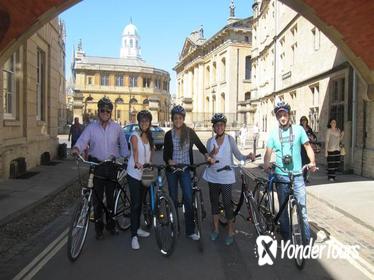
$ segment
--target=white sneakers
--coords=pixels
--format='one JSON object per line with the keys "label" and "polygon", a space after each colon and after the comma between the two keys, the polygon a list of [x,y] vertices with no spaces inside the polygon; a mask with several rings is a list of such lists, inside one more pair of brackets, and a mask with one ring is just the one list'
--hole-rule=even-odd
{"label": "white sneakers", "polygon": [[194,233],[195,234],[188,235],[188,237],[195,241],[199,240],[200,238],[200,236],[198,234]]}
{"label": "white sneakers", "polygon": [[131,245],[132,249],[136,250],[140,249],[139,241],[138,240],[138,236],[142,237],[146,238],[144,237],[149,237],[150,235],[150,233],[141,229],[140,227],[137,231],[137,236],[132,237],[131,241]]}
{"label": "white sneakers", "polygon": [[142,230],[144,229],[139,228],[137,231],[137,235],[141,237],[149,237],[150,235],[150,233],[146,231]]}

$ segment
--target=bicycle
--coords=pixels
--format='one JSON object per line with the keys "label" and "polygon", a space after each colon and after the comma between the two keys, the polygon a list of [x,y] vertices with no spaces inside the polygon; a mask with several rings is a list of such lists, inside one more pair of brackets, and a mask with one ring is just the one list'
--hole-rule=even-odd
{"label": "bicycle", "polygon": [[[198,184],[199,180],[197,173],[197,168],[203,165],[209,165],[211,162],[203,162],[198,164],[179,164],[168,166],[172,171],[173,173],[180,172],[184,172],[188,167],[192,173],[191,179],[192,183],[192,200],[193,218],[195,225],[195,232],[199,237],[198,242],[198,248],[201,253],[205,249],[203,248],[202,231],[202,222],[206,215],[205,213],[202,191]],[[178,202],[178,208],[182,207],[184,212],[184,207],[183,203]],[[178,229],[180,229],[180,220],[178,214]]]}
{"label": "bicycle", "polygon": [[[273,168],[278,168],[288,176],[290,181],[288,184],[290,188],[288,195],[282,205],[280,205],[278,213],[276,214],[274,204],[274,191],[273,184],[276,184],[274,172],[270,174],[267,184],[262,184],[265,182],[259,182],[255,190],[260,212],[265,216],[267,222],[267,226],[270,232],[278,231],[280,217],[284,210],[288,207],[291,241],[293,245],[297,248],[305,245],[306,241],[304,229],[304,222],[302,216],[301,206],[294,195],[294,184],[295,176],[302,176],[304,170],[310,166],[305,164],[299,172],[295,172],[286,170],[274,163]],[[304,268],[305,260],[301,254],[295,254],[295,261],[296,265],[300,270]]]}
{"label": "bicycle", "polygon": [[[147,192],[149,196],[149,203],[147,203],[143,209],[148,217],[152,217],[152,223],[155,231],[156,241],[162,255],[169,256],[173,253],[175,247],[177,234],[177,225],[176,227],[177,216],[174,204],[169,195],[164,190],[164,180],[161,171],[165,169],[165,165],[144,164],[143,168],[157,168],[157,173],[156,180],[148,187]],[[150,218],[149,223],[150,225]]]}
{"label": "bicycle", "polygon": [[[240,196],[238,202],[232,200],[233,207],[234,207],[233,211],[234,219],[235,219],[237,215],[244,216],[240,214],[240,211],[244,201],[245,201],[247,208],[248,212],[248,216],[247,221],[252,222],[254,225],[257,235],[261,235],[266,233],[267,229],[266,220],[262,213],[260,212],[253,194],[249,189],[249,185],[246,180],[246,176],[253,178],[256,177],[248,171],[243,169],[244,161],[241,161],[239,164],[227,165],[217,170],[218,173],[224,170],[232,170],[232,168],[238,168],[240,171],[241,183],[242,181],[241,187],[241,191]],[[224,216],[223,209],[220,212],[220,220],[222,224],[226,224],[227,220]],[[260,154],[255,157],[261,156]]]}
{"label": "bicycle", "polygon": [[[115,201],[113,212],[111,215],[119,229],[126,230],[130,227],[130,199],[129,190],[127,186],[126,174],[126,170],[123,165],[112,160],[107,160],[100,163],[85,160],[81,155],[78,155],[76,159],[81,187],[81,196],[77,202],[73,212],[69,228],[67,246],[67,255],[69,260],[73,262],[77,260],[83,248],[86,238],[90,221],[94,222],[94,219],[90,218],[93,213],[93,207],[92,194],[97,195],[96,194],[93,184],[93,177],[99,177],[94,175],[94,169],[105,163],[111,162],[117,171],[117,178],[111,181],[116,182],[116,187],[114,195]],[[81,178],[79,171],[79,162],[89,165],[89,173],[87,185],[83,184]],[[102,204],[105,213],[109,216],[109,211],[102,200],[98,202]]]}

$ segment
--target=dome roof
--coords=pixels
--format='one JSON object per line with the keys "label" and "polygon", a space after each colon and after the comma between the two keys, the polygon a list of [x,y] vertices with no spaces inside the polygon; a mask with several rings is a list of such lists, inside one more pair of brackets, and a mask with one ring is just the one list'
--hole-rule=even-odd
{"label": "dome roof", "polygon": [[123,36],[130,35],[138,36],[138,32],[136,26],[131,23],[127,25],[124,29],[122,34]]}

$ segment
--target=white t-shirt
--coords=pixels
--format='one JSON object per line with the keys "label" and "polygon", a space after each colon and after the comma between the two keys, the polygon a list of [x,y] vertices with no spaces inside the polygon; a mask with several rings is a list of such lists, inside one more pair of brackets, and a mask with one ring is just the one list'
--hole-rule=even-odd
{"label": "white t-shirt", "polygon": [[150,163],[151,155],[150,144],[144,144],[138,132],[133,132],[130,137],[129,140],[131,148],[131,152],[127,168],[127,173],[132,177],[138,180],[141,180],[142,176],[142,170],[138,169],[135,168],[135,164],[134,155],[133,149],[131,141],[132,137],[136,137],[138,142],[137,141],[138,153],[138,162],[142,164],[149,163]]}

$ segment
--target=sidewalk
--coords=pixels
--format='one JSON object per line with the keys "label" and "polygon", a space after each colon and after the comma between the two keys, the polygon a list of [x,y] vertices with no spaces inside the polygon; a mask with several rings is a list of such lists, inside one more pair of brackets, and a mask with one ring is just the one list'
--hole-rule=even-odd
{"label": "sidewalk", "polygon": [[77,167],[74,160],[70,159],[60,161],[54,159],[53,163],[57,163],[56,165],[44,166],[39,166],[28,171],[39,172],[39,173],[27,179],[9,179],[0,181],[0,225],[2,225],[14,218],[25,213],[37,205],[48,199],[51,196],[61,191],[66,187],[73,183],[78,177]]}

